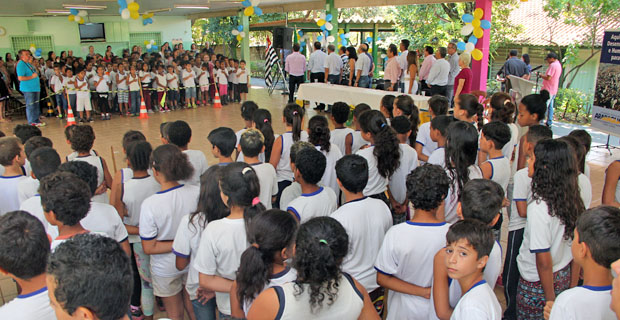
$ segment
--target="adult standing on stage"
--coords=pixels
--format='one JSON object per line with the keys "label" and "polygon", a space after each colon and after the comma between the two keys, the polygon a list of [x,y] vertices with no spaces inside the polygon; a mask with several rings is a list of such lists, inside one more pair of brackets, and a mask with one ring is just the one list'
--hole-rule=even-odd
{"label": "adult standing on stage", "polygon": [[350,46],[346,48],[347,56],[347,62],[343,70],[343,84],[346,85],[351,86],[355,85],[356,79],[356,73],[355,69],[358,58],[357,53],[354,47]]}
{"label": "adult standing on stage", "polygon": [[410,44],[409,40],[405,39],[403,39],[400,43],[400,55],[397,56],[397,60],[401,69],[401,77],[399,86],[401,90],[401,92],[405,92],[407,88],[405,86],[404,80],[403,78],[405,75],[407,71],[408,67],[408,60],[407,62],[409,52],[408,49]]}
{"label": "adult standing on stage", "polygon": [[436,60],[434,56],[434,49],[430,46],[426,46],[423,51],[424,59],[421,65],[419,73],[420,85],[421,89],[427,91],[426,89],[428,87],[426,82],[431,69]]}
{"label": "adult standing on stage", "polygon": [[509,53],[509,57],[504,64],[503,68],[504,72],[505,82],[505,92],[509,93],[512,86],[508,76],[512,76],[521,77],[529,76],[528,68],[524,61],[518,58],[518,50],[512,49]]}
{"label": "adult standing on stage", "polygon": [[46,124],[41,122],[39,118],[40,114],[39,104],[38,104],[40,97],[40,80],[35,68],[32,64],[33,58],[29,50],[19,50],[20,60],[17,65],[17,75],[20,82],[20,90],[23,94],[26,102],[26,112],[28,124],[38,126],[43,126]]}
{"label": "adult standing on stage", "polygon": [[407,57],[407,69],[402,77],[405,89],[404,93],[411,94],[416,94],[418,90],[418,84],[416,80],[416,76],[418,73],[419,68],[418,61],[418,56],[416,51],[409,51]]}
{"label": "adult standing on stage", "polygon": [[375,65],[374,59],[370,53],[369,52],[369,44],[367,43],[363,43],[362,45],[364,49],[364,52],[366,55],[370,60],[370,69],[368,74],[369,80],[369,84],[368,88],[372,88],[372,80],[374,75]]}
{"label": "adult standing on stage", "polygon": [[[320,82],[324,82],[325,78],[325,61],[327,57],[327,54],[321,50],[321,43],[317,41],[314,44],[314,52],[310,56],[308,64],[308,76],[311,83]],[[321,103],[314,109],[317,110],[324,110],[325,105]]]}
{"label": "adult standing on stage", "polygon": [[548,90],[550,98],[547,103],[547,118],[546,125],[550,127],[552,125],[554,110],[554,101],[558,91],[559,84],[559,80],[562,73],[562,67],[559,61],[556,53],[551,52],[546,56],[546,61],[549,65],[545,74],[546,75],[538,75],[543,79],[542,90]]}
{"label": "adult standing on stage", "polygon": [[355,65],[355,74],[356,72],[355,87],[370,88],[371,84],[370,81],[369,74],[371,70],[371,61],[366,53],[368,49],[365,44],[360,44],[358,51],[358,58]]}
{"label": "adult standing on stage", "polygon": [[388,59],[384,74],[385,86],[385,90],[390,91],[397,91],[399,85],[399,81],[401,74],[401,69],[397,54],[398,54],[396,46],[397,45],[391,44],[388,49]]}
{"label": "adult standing on stage", "polygon": [[440,47],[435,53],[436,60],[430,70],[427,80],[427,85],[430,87],[431,95],[439,94],[445,97],[448,97],[447,91],[448,79],[449,81],[450,64],[445,58],[447,54],[447,49],[444,47]]}
{"label": "adult standing on stage", "polygon": [[459,63],[459,56],[457,52],[457,48],[455,43],[451,42],[448,45],[447,51],[450,56],[449,62],[450,68],[447,87],[446,91],[448,100],[452,102],[454,92],[455,80],[456,76],[458,75],[461,70]]}
{"label": "adult standing on stage", "polygon": [[[341,57],[335,51],[336,47],[331,43],[328,47],[328,55],[325,61],[325,82],[332,84],[340,84],[342,76],[342,70],[343,62]],[[327,113],[331,112],[331,105],[328,105]]]}
{"label": "adult standing on stage", "polygon": [[304,56],[299,53],[300,46],[297,42],[293,46],[293,53],[287,56],[285,60],[285,70],[289,75],[289,102],[294,102],[295,91],[304,80],[304,76],[306,69],[306,60]]}
{"label": "adult standing on stage", "polygon": [[466,94],[471,92],[471,84],[473,80],[473,75],[471,70],[469,66],[471,61],[471,55],[468,53],[462,53],[459,57],[459,65],[461,68],[461,70],[455,79],[454,88],[454,92],[453,97],[457,97],[461,94]]}

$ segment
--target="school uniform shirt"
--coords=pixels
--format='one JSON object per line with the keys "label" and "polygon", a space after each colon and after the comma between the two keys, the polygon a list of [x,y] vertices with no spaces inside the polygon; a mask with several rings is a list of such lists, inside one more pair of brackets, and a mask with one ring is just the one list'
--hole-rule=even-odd
{"label": "school uniform shirt", "polygon": [[289,203],[287,210],[293,213],[301,224],[315,217],[326,216],[330,216],[337,208],[337,196],[331,188],[327,187],[319,187],[319,189],[312,193],[304,194]]}
{"label": "school uniform shirt", "polygon": [[80,80],[80,79],[76,77],[75,80],[76,86],[76,90],[78,90],[76,93],[76,97],[79,98],[90,98],[90,92],[87,90],[90,90],[88,82],[89,81],[85,78],[84,80]]}
{"label": "school uniform shirt", "polygon": [[167,73],[166,75],[166,79],[168,88],[175,90],[179,88],[179,83],[178,76],[174,73]]}
{"label": "school uniform shirt", "polygon": [[406,198],[406,178],[418,165],[418,156],[416,150],[407,144],[399,144],[400,154],[400,165],[389,180],[389,188],[394,200],[401,204],[405,202]]}
{"label": "school uniform shirt", "polygon": [[346,153],[346,144],[345,142],[348,135],[353,133],[354,131],[353,129],[346,127],[342,128],[336,128],[330,132],[330,143],[333,145],[337,146],[343,155]]}
{"label": "school uniform shirt", "polygon": [[[100,82],[98,86],[96,86],[96,91],[104,93],[110,91],[110,85],[109,87],[110,81],[110,80],[109,76],[104,74],[102,77],[103,79],[104,80]],[[98,82],[101,77],[97,75],[96,74],[93,78],[94,82]]]}
{"label": "school uniform shirt", "polygon": [[609,320],[616,320],[616,316],[610,307],[611,299],[611,292],[612,286],[579,286],[564,291],[558,295],[553,305],[549,320],[577,320],[586,319]]}
{"label": "school uniform shirt", "polygon": [[229,83],[236,84],[238,84],[238,77],[237,79],[235,68],[231,67],[230,66],[227,70],[229,75],[228,78]]}
{"label": "school uniform shirt", "polygon": [[[498,278],[502,271],[502,248],[499,242],[496,240],[494,244],[488,259],[487,264],[483,272],[483,279],[492,289],[495,288],[496,283]],[[453,302],[454,307],[462,296],[463,296],[462,292],[461,287],[458,281],[450,279],[449,290],[449,294],[451,306]]]}
{"label": "school uniform shirt", "polygon": [[[197,254],[203,230],[203,226],[206,225],[206,216],[201,213],[194,217],[194,221],[190,222],[190,214],[183,216],[179,224],[172,246],[172,251],[175,256],[187,259],[189,258],[190,263],[188,267],[188,274],[185,286],[191,300],[197,299],[197,290],[199,286],[199,275],[197,270],[192,266]],[[214,292],[209,292],[213,295],[214,295]]]}
{"label": "school uniform shirt", "polygon": [[380,175],[377,167],[378,161],[374,154],[373,154],[375,146],[370,146],[370,147],[357,151],[356,154],[360,155],[366,159],[368,163],[368,182],[366,186],[363,191],[364,196],[370,196],[382,193],[386,191],[388,183],[388,179]]}
{"label": "school uniform shirt", "polygon": [[127,82],[128,78],[128,73],[124,71],[122,72],[119,71],[117,74],[118,76],[118,82],[117,84],[118,90],[127,90],[128,88]]}
{"label": "school uniform shirt", "polygon": [[44,287],[28,294],[18,295],[17,297],[0,307],[0,319],[23,320],[56,320],[56,316],[54,311],[51,307],[47,287]]}
{"label": "school uniform shirt", "polygon": [[356,279],[369,293],[379,287],[376,280],[376,271],[374,268],[374,263],[386,233],[393,224],[391,211],[383,201],[377,199],[366,197],[344,203],[339,209],[332,213],[331,217],[340,222],[346,231],[349,237],[349,250],[342,263],[341,269]]}
{"label": "school uniform shirt", "polygon": [[475,284],[465,293],[456,306],[451,316],[450,320],[479,320],[483,319],[494,320],[500,320],[502,317],[502,310],[495,294],[490,286],[483,280]]}
{"label": "school uniform shirt", "polygon": [[260,163],[250,164],[255,171],[259,181],[260,191],[259,198],[262,204],[268,209],[272,209],[272,197],[278,194],[278,189],[277,177],[275,169],[271,164],[259,162]]}
{"label": "school uniform shirt", "polygon": [[[127,216],[123,217],[123,224],[137,227],[139,226],[141,205],[145,199],[157,193],[161,189],[161,185],[150,175],[144,177],[136,178],[133,177],[133,171],[127,170],[131,172],[131,177],[126,177],[125,172],[121,170],[121,199],[127,210]],[[129,243],[137,243],[141,241],[139,235],[129,235]]]}
{"label": "school uniform shirt", "polygon": [[[53,75],[50,81],[50,83],[53,87],[54,93],[60,93],[63,91],[64,87],[63,83],[57,75]],[[64,76],[63,79],[64,81]]]}
{"label": "school uniform shirt", "polygon": [[26,211],[27,212],[39,220],[42,224],[45,230],[51,237],[53,239],[58,235],[56,226],[52,231],[51,226],[45,217],[42,208],[40,195],[37,194],[32,197],[22,202],[18,210]]}
{"label": "school uniform shirt", "polygon": [[[69,155],[67,158],[68,161],[83,161],[88,163],[91,165],[96,167],[97,171],[97,186],[100,186],[104,181],[104,172],[103,161],[101,157],[92,154],[92,151],[90,155],[84,156],[77,156],[77,155],[73,158],[69,159]],[[109,199],[107,193],[92,196],[93,201],[104,203],[109,203]]]}
{"label": "school uniform shirt", "polygon": [[[288,131],[281,135],[281,150],[280,159],[276,168],[278,178],[278,182],[283,181],[294,181],[294,175],[291,169],[290,164],[290,147],[294,144],[292,131]],[[308,141],[308,135],[307,131],[300,131],[300,141]]]}
{"label": "school uniform shirt", "polygon": [[116,72],[114,71],[110,71],[108,77],[109,75],[110,83],[111,83],[110,85],[111,91],[116,91],[117,89],[116,76]]}
{"label": "school uniform shirt", "polygon": [[20,204],[33,196],[38,193],[39,184],[40,184],[38,179],[35,179],[29,176],[25,179],[21,179],[18,183],[17,188],[18,200]]}
{"label": "school uniform shirt", "polygon": [[192,176],[187,180],[179,181],[180,184],[189,184],[197,186],[200,186],[200,178],[203,173],[207,170],[209,166],[205,156],[203,152],[199,150],[185,150],[182,152],[186,154],[190,163],[194,169]]}
{"label": "school uniform shirt", "polygon": [[[167,87],[168,86],[166,80],[166,74],[159,74],[159,73],[155,75],[156,81],[154,81],[154,88],[157,89],[158,92],[164,92]],[[159,85],[160,82],[163,85]]]}
{"label": "school uniform shirt", "polygon": [[[234,219],[224,218],[209,223],[203,232],[200,242],[199,249],[196,258],[193,264],[194,268],[200,273],[208,275],[213,275],[232,280],[236,280],[236,272],[239,266],[242,253],[249,247],[247,239],[244,219]],[[231,315],[229,292],[216,292],[216,303],[219,311],[226,315]]]}
{"label": "school uniform shirt", "polygon": [[425,123],[421,124],[418,130],[418,133],[416,137],[416,142],[423,146],[422,151],[423,154],[430,157],[430,156],[437,148],[437,142],[433,141],[430,137],[430,121]]}
{"label": "school uniform shirt", "polygon": [[590,206],[592,198],[592,188],[591,183],[588,177],[584,174],[579,174],[578,179],[578,185],[580,189],[580,194],[584,205],[587,210]]}
{"label": "school uniform shirt", "polygon": [[[407,221],[390,228],[386,234],[376,259],[375,267],[378,272],[387,275],[392,276],[409,283],[423,287],[430,287],[432,283],[434,255],[441,249],[445,247],[445,237],[450,225],[445,222],[439,223],[422,223]],[[427,319],[431,300],[418,296],[406,294],[390,290],[387,303],[390,307],[387,319]]]}
{"label": "school uniform shirt", "polygon": [[[195,211],[197,207],[199,196],[199,187],[190,185],[178,185],[178,186],[158,192],[143,201],[140,214],[139,229],[141,239],[146,240],[171,241],[175,236],[183,216]],[[153,275],[163,277],[175,277],[185,272],[177,270],[175,266],[175,255],[171,252],[167,253],[157,254],[151,254],[151,270]]]}
{"label": "school uniform shirt", "polygon": [[339,280],[337,298],[329,305],[325,300],[322,307],[312,311],[310,303],[310,289],[308,284],[301,284],[304,290],[300,293],[296,283],[289,282],[281,286],[273,286],[279,298],[279,319],[285,320],[289,319],[302,320],[325,319],[351,320],[358,319],[361,313],[364,304],[363,295],[356,287],[353,278],[346,273],[342,273]]}
{"label": "school uniform shirt", "polygon": [[486,161],[491,164],[492,170],[490,180],[495,182],[502,186],[504,193],[506,197],[507,187],[509,183],[511,176],[511,164],[509,159],[502,155],[501,157],[492,158]]}
{"label": "school uniform shirt", "polygon": [[[507,158],[509,161],[513,159],[513,155],[516,145],[517,147],[519,136],[519,129],[517,125],[513,123],[509,123],[508,126],[510,129],[511,134],[511,138],[509,142],[502,148],[502,152],[503,156]],[[515,163],[517,158],[515,156]]]}
{"label": "school uniform shirt", "polygon": [[325,186],[330,187],[335,194],[339,194],[340,190],[337,181],[335,166],[337,161],[342,158],[343,154],[337,146],[330,144],[330,152],[322,151],[320,146],[314,146],[319,151],[325,156],[326,160],[326,165],[325,170],[321,179],[319,183]]}
{"label": "school uniform shirt", "polygon": [[284,209],[282,208],[287,208],[292,201],[301,196],[302,192],[301,186],[298,182],[294,181],[290,184],[290,185],[285,188],[284,189],[281,195],[280,199],[279,208]]}
{"label": "school uniform shirt", "polygon": [[225,69],[218,69],[217,70],[215,73],[217,83],[221,85],[227,85],[228,83],[228,77]]}
{"label": "school uniform shirt", "polygon": [[431,154],[428,159],[427,163],[431,164],[438,165],[445,169],[445,148],[443,147],[437,147]]}
{"label": "school uniform shirt", "polygon": [[356,130],[351,133],[352,139],[351,155],[352,154],[356,154],[363,146],[370,145],[370,143],[362,138],[360,130]]}
{"label": "school uniform shirt", "polygon": [[0,193],[0,216],[8,212],[14,211],[19,209],[20,204],[18,194],[18,186],[21,181],[27,179],[27,177],[22,175],[15,176],[0,176],[0,190],[3,190]]}
{"label": "school uniform shirt", "polygon": [[[297,278],[297,273],[296,269],[287,266],[284,270],[278,273],[271,275],[269,281],[263,288],[261,292],[267,289],[271,288],[275,286],[281,286],[287,283],[294,282]],[[258,295],[254,299],[243,301],[243,310],[245,315],[247,315],[251,307],[254,300]]]}
{"label": "school uniform shirt", "polygon": [[198,82],[201,87],[204,86],[208,86],[209,84],[209,72],[206,70],[200,70],[200,72],[196,74],[199,75],[198,80]]}
{"label": "school uniform shirt", "polygon": [[134,76],[130,74],[128,76],[128,81],[135,81],[130,84],[129,85],[129,91],[140,91],[140,80],[137,74]]}
{"label": "school uniform shirt", "polygon": [[[181,73],[181,77],[183,85],[183,86],[187,88],[196,86],[195,85],[195,81],[196,75],[194,71],[188,71],[184,69],[183,70]],[[188,78],[186,80],[186,77],[190,77]]]}
{"label": "school uniform shirt", "polygon": [[141,69],[138,73],[138,75],[141,79],[143,78],[145,79],[139,82],[143,83],[151,83],[152,79],[151,78],[151,72],[146,72],[142,70]]}
{"label": "school uniform shirt", "polygon": [[250,74],[250,69],[247,65],[245,68],[246,69],[238,68],[237,70],[236,77],[237,75],[238,83],[241,84],[247,84]]}
{"label": "school uniform shirt", "polygon": [[531,192],[531,179],[528,175],[528,168],[526,167],[517,171],[514,176],[513,181],[514,181],[513,188],[513,200],[511,203],[511,211],[509,223],[508,228],[509,231],[515,231],[524,228],[526,224],[526,218],[520,216],[518,213],[516,204],[523,201],[530,204],[532,195]]}
{"label": "school uniform shirt", "polygon": [[[445,210],[444,210],[446,222],[452,224],[459,220],[456,211],[456,209],[458,202],[459,187],[456,181],[452,181],[445,200]],[[483,177],[482,173],[479,167],[474,164],[468,168],[468,173],[469,180],[478,179],[482,179]],[[451,174],[446,170],[449,178]]]}
{"label": "school uniform shirt", "polygon": [[540,280],[536,265],[536,253],[543,252],[550,252],[553,264],[553,272],[557,272],[565,267],[572,261],[571,244],[572,241],[564,239],[564,226],[558,217],[549,215],[548,209],[545,201],[539,200],[530,203],[527,208],[527,217],[523,240],[517,259],[518,266],[521,277],[528,282],[536,282]]}

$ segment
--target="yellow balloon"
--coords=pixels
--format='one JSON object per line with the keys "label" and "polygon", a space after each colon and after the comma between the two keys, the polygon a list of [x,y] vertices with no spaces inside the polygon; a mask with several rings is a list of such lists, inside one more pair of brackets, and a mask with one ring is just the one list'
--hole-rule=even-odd
{"label": "yellow balloon", "polygon": [[254,7],[250,6],[250,7],[245,8],[244,13],[245,16],[250,16],[254,14]]}
{"label": "yellow balloon", "polygon": [[482,38],[484,34],[483,29],[478,27],[474,29],[473,33],[476,38]]}
{"label": "yellow balloon", "polygon": [[86,21],[82,18],[84,17],[80,17],[79,24],[84,24],[85,22]]}
{"label": "yellow balloon", "polygon": [[132,2],[127,5],[127,8],[131,11],[138,11],[139,9],[139,4],[136,2]]}
{"label": "yellow balloon", "polygon": [[242,39],[241,35],[237,35],[236,37],[237,41],[242,41],[243,37]]}
{"label": "yellow balloon", "polygon": [[145,40],[144,43],[146,45],[148,45],[150,42],[147,40]]}
{"label": "yellow balloon", "polygon": [[343,29],[339,29],[338,33],[343,34],[344,32],[344,30]]}
{"label": "yellow balloon", "polygon": [[471,22],[473,23],[471,23],[474,28],[479,28],[481,23],[482,22],[478,19],[476,19]]}
{"label": "yellow balloon", "polygon": [[480,61],[482,59],[483,55],[482,51],[478,49],[474,49],[471,54],[474,59],[478,61]]}
{"label": "yellow balloon", "polygon": [[477,10],[476,8],[473,15],[475,19],[479,20],[483,18],[484,13],[482,9],[481,8],[477,8]]}
{"label": "yellow balloon", "polygon": [[138,19],[140,16],[138,12],[136,11],[131,11],[130,13],[130,17],[133,19]]}
{"label": "yellow balloon", "polygon": [[372,53],[372,48],[369,48],[368,51],[370,53]]}
{"label": "yellow balloon", "polygon": [[319,19],[317,22],[317,24],[319,27],[325,25],[326,21],[322,19]]}
{"label": "yellow balloon", "polygon": [[69,21],[75,21],[75,16],[73,15],[69,15],[68,18]]}

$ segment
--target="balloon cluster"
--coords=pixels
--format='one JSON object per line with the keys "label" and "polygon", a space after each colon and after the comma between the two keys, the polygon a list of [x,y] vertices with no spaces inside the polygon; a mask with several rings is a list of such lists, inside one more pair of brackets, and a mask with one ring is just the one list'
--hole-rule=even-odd
{"label": "balloon cluster", "polygon": [[143,21],[142,22],[144,26],[148,25],[153,23],[153,19],[152,19],[154,15],[153,13],[145,13],[147,14],[143,14],[142,17]]}
{"label": "balloon cluster", "polygon": [[244,28],[242,25],[240,25],[236,27],[238,28],[232,30],[232,34],[236,36],[237,41],[241,41],[246,35]]}
{"label": "balloon cluster", "polygon": [[139,18],[140,16],[139,12],[138,11],[140,7],[138,3],[135,2],[135,0],[117,0],[117,1],[119,5],[119,12],[121,15],[122,19],[127,20],[130,18],[135,20]]}
{"label": "balloon cluster", "polygon": [[85,18],[88,14],[89,13],[85,10],[70,9],[70,15],[68,16],[68,20],[73,22],[73,21],[78,23],[80,24],[84,24],[85,22],[84,16]]}
{"label": "balloon cluster", "polygon": [[33,57],[38,59],[41,58],[42,50],[41,48],[36,48],[36,46],[33,42],[30,46],[29,51],[32,53]]}
{"label": "balloon cluster", "polygon": [[471,14],[464,14],[461,21],[465,22],[465,26],[462,27],[461,32],[462,36],[469,36],[467,43],[461,41],[457,43],[457,49],[470,53],[473,59],[480,61],[482,59],[483,55],[481,50],[474,48],[480,38],[484,37],[484,30],[491,29],[491,22],[487,20],[483,20],[484,12],[481,8],[476,8],[472,16]]}
{"label": "balloon cluster", "polygon": [[317,24],[323,32],[324,36],[322,35],[318,37],[318,41],[322,41],[325,37],[328,43],[334,42],[337,39],[329,33],[333,30],[334,25],[330,22],[334,19],[333,18],[332,14],[321,13],[321,14],[318,21],[317,20]]}
{"label": "balloon cluster", "polygon": [[147,50],[151,51],[152,50],[154,51],[158,49],[158,47],[155,42],[155,40],[151,39],[150,41],[146,40],[144,41],[145,47],[146,45]]}
{"label": "balloon cluster", "polygon": [[345,33],[343,29],[339,29],[338,33],[340,41],[340,44],[343,46],[347,46],[349,41],[348,39],[350,38],[350,33]]}
{"label": "balloon cluster", "polygon": [[260,4],[260,0],[245,0],[241,3],[245,9],[244,10],[244,15],[249,17],[250,16],[254,14],[258,15],[256,16],[261,16],[263,13],[262,9],[257,6]]}

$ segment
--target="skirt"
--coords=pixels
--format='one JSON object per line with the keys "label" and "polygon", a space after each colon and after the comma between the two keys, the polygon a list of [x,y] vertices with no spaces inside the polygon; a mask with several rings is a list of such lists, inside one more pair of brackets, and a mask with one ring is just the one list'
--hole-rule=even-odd
{"label": "skirt", "polygon": [[[544,318],[544,309],[546,302],[543,288],[540,281],[534,282],[529,282],[520,277],[517,292],[517,319],[521,320],[532,319],[540,320]],[[560,270],[553,273],[554,289],[556,296],[570,287],[571,269],[569,263],[567,266]]]}

